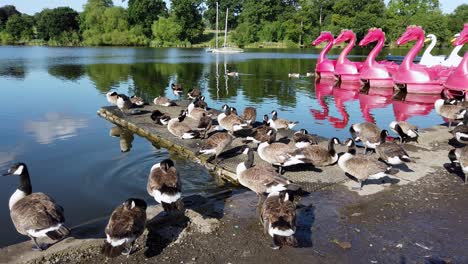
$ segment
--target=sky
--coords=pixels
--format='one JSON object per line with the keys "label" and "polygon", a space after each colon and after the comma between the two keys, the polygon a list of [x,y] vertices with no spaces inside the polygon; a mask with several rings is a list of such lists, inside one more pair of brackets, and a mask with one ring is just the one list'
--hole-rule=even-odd
{"label": "sky", "polygon": [[[83,6],[88,0],[0,0],[0,6],[9,5],[15,5],[18,10],[23,13],[26,13],[31,15],[35,13],[40,11],[45,8],[53,8],[61,6],[68,6],[80,12],[83,10]],[[468,0],[438,0],[441,4],[442,10],[445,13],[450,13],[459,5],[464,4],[468,4]],[[114,5],[127,7],[127,2],[122,2],[122,0],[114,0]],[[390,0],[385,0],[386,4]]]}

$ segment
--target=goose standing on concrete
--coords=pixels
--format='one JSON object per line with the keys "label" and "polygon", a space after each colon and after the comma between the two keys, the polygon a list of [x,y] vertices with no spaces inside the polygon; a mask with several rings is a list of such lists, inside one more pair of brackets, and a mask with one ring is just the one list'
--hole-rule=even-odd
{"label": "goose standing on concrete", "polygon": [[153,101],[153,102],[155,105],[164,106],[174,106],[177,104],[166,97],[164,96],[157,96]]}
{"label": "goose standing on concrete", "polygon": [[201,92],[199,88],[193,88],[189,90],[187,94],[188,98],[193,99],[195,99],[199,97],[200,95],[201,97]]}
{"label": "goose standing on concrete", "polygon": [[58,241],[69,235],[70,231],[64,225],[65,220],[63,208],[59,205],[50,197],[43,193],[32,193],[32,189],[29,172],[25,163],[17,163],[10,168],[3,176],[19,176],[19,185],[17,189],[10,198],[9,203],[10,215],[13,223],[16,229],[20,234],[28,236],[32,241],[33,245],[32,250],[44,250],[50,246],[46,244],[38,244],[37,238],[49,237],[50,239]]}
{"label": "goose standing on concrete", "polygon": [[215,163],[218,163],[218,156],[230,146],[233,140],[233,136],[231,135],[227,132],[216,132],[208,138],[207,139],[203,141],[203,146],[199,151],[200,154],[214,154],[214,159]]}
{"label": "goose standing on concrete", "polygon": [[318,138],[315,136],[308,134],[308,131],[305,129],[301,129],[293,134],[293,140],[295,144],[296,148],[302,148],[311,145],[317,145],[318,143]]}
{"label": "goose standing on concrete", "polygon": [[189,126],[183,122],[186,117],[186,112],[185,110],[181,110],[181,112],[179,116],[170,120],[169,121],[167,127],[170,133],[179,138],[184,139],[190,139],[195,138],[199,136],[199,132],[195,130],[194,130]]}
{"label": "goose standing on concrete", "polygon": [[146,214],[147,204],[143,199],[130,198],[116,208],[113,212],[105,229],[106,239],[102,248],[101,251],[105,256],[111,258],[116,257],[122,254],[128,256],[133,253],[133,250],[136,239],[143,234],[147,217]]}
{"label": "goose standing on concrete", "polygon": [[403,143],[409,141],[410,139],[415,141],[418,142],[418,138],[419,136],[418,131],[418,127],[409,123],[410,122],[404,121],[392,121],[389,125],[389,126],[391,130],[399,135],[400,143]]}
{"label": "goose standing on concrete", "polygon": [[453,121],[457,120],[462,119],[466,111],[467,111],[463,106],[459,105],[455,105],[448,103],[443,99],[437,99],[434,104],[436,112],[441,116],[449,120],[449,128],[451,128],[451,125]]}
{"label": "goose standing on concrete", "polygon": [[238,116],[234,113],[230,112],[233,110],[228,106],[226,105],[224,106],[223,107],[224,113],[222,113],[218,115],[218,120],[219,126],[228,131],[232,132],[241,130],[249,126]]}
{"label": "goose standing on concrete", "polygon": [[183,93],[183,89],[181,84],[177,84],[173,83],[171,84],[171,88],[172,90],[174,95],[179,96]]}
{"label": "goose standing on concrete", "polygon": [[147,191],[149,195],[153,196],[156,201],[161,204],[165,212],[179,211],[183,210],[183,203],[181,199],[181,194],[182,190],[181,185],[181,180],[172,160],[166,159],[152,166],[148,179],[147,186]]}
{"label": "goose standing on concrete", "polygon": [[282,174],[283,170],[283,164],[288,161],[288,167],[295,164],[304,163],[297,159],[297,163],[293,163],[295,162],[290,160],[290,154],[294,151],[294,147],[284,143],[280,142],[274,142],[276,137],[276,132],[274,129],[267,132],[267,135],[271,136],[269,140],[265,142],[260,143],[257,149],[260,158],[274,166],[279,166],[279,173]]}
{"label": "goose standing on concrete", "polygon": [[465,111],[463,119],[463,121],[456,126],[451,132],[456,140],[461,143],[464,144],[468,144],[468,111]]}
{"label": "goose standing on concrete", "polygon": [[280,129],[291,129],[296,125],[299,123],[296,121],[294,122],[283,119],[278,118],[278,114],[275,110],[271,112],[272,116],[272,117],[269,121],[270,126],[275,129],[277,130]]}
{"label": "goose standing on concrete", "polygon": [[464,181],[465,185],[467,183],[468,165],[468,146],[464,146],[464,147],[450,150],[448,156],[453,166],[457,163],[459,164],[464,175]]}
{"label": "goose standing on concrete", "polygon": [[198,126],[197,128],[205,130],[204,131],[202,138],[206,138],[206,136],[207,132],[211,129],[212,125],[212,120],[211,116],[209,116],[204,113],[203,114],[199,121]]}
{"label": "goose standing on concrete", "polygon": [[283,246],[290,246],[294,247],[297,246],[297,242],[294,236],[296,229],[296,208],[292,200],[293,200],[287,192],[271,192],[263,204],[261,212],[261,220],[264,227],[264,232],[269,234],[273,240],[272,249],[279,249]]}
{"label": "goose standing on concrete", "polygon": [[252,141],[257,144],[270,140],[271,137],[274,142],[276,139],[276,133],[274,134],[270,133],[270,134],[267,133],[271,130],[273,130],[274,129],[270,127],[268,123],[268,115],[264,115],[263,120],[263,124],[260,126],[253,129],[251,136],[246,137],[246,141]]}
{"label": "goose standing on concrete", "polygon": [[376,148],[376,152],[381,160],[388,164],[394,165],[401,164],[407,162],[412,162],[407,152],[403,148],[400,144],[396,144],[395,142],[385,142],[388,135],[388,130],[382,130],[381,135],[381,142]]}
{"label": "goose standing on concrete", "polygon": [[113,92],[109,92],[106,94],[106,98],[109,103],[113,105],[117,105],[118,93],[114,91]]}
{"label": "goose standing on concrete", "polygon": [[369,157],[365,156],[356,155],[356,149],[354,141],[352,139],[348,139],[344,142],[348,147],[348,151],[339,157],[338,164],[341,169],[346,173],[352,176],[357,180],[360,185],[360,189],[361,191],[367,179],[376,179],[381,178],[387,176],[391,168],[383,163]]}
{"label": "goose standing on concrete", "polygon": [[317,166],[321,167],[331,165],[338,161],[338,154],[333,146],[341,144],[338,138],[334,137],[329,140],[328,144],[328,148],[325,148],[319,145],[309,145],[305,147],[295,150],[291,155],[290,159],[283,164],[288,167],[289,163],[296,164],[300,163],[311,164],[317,167]]}
{"label": "goose standing on concrete", "polygon": [[252,107],[246,107],[243,112],[243,114],[241,118],[248,124],[250,125],[254,123],[255,123],[256,119],[257,111],[256,113],[256,108]]}
{"label": "goose standing on concrete", "polygon": [[158,124],[163,125],[167,125],[171,118],[169,115],[158,110],[153,110],[151,114],[150,118]]}
{"label": "goose standing on concrete", "polygon": [[131,108],[132,108],[133,105],[131,101],[127,96],[122,94],[118,94],[117,101],[117,106],[121,111],[124,115],[126,115],[126,111]]}
{"label": "goose standing on concrete", "polygon": [[369,122],[362,122],[364,123],[352,124],[349,130],[351,134],[353,140],[357,142],[360,141],[364,144],[364,154],[367,154],[367,149],[375,149],[380,143],[380,130],[376,124]]}
{"label": "goose standing on concrete", "polygon": [[261,203],[261,198],[264,193],[268,193],[287,190],[296,191],[300,189],[300,187],[279,174],[270,166],[257,165],[253,166],[254,160],[254,154],[252,149],[247,146],[243,146],[242,151],[243,154],[247,155],[247,160],[244,161],[238,164],[236,170],[236,175],[238,180],[240,184],[249,189],[255,192],[259,198],[259,206]]}

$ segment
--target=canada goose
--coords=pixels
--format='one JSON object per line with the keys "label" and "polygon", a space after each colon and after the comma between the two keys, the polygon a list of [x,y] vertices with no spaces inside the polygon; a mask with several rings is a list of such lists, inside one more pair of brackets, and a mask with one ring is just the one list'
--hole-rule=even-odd
{"label": "canada goose", "polygon": [[158,124],[163,125],[167,125],[169,121],[171,118],[169,115],[158,110],[153,110],[151,114],[150,118]]}
{"label": "canada goose", "polygon": [[179,211],[183,210],[183,204],[181,200],[181,192],[182,190],[180,178],[173,161],[169,159],[166,159],[152,166],[148,179],[147,186],[147,191],[149,195],[153,196],[156,201],[161,204],[165,212]]}
{"label": "canada goose", "polygon": [[241,118],[249,125],[255,123],[256,119],[257,111],[256,113],[256,108],[252,107],[246,107],[243,112],[243,114]]}
{"label": "canada goose", "polygon": [[410,122],[404,121],[392,121],[389,126],[391,130],[398,134],[400,139],[400,143],[408,142],[407,141],[408,139],[412,139],[418,142],[418,138],[419,136],[418,131],[418,127],[409,123]]}
{"label": "canada goose", "polygon": [[300,78],[300,74],[298,73],[289,73],[288,76],[290,78]]}
{"label": "canada goose", "polygon": [[129,98],[125,95],[121,94],[118,94],[117,103],[117,107],[120,109],[123,114],[126,114],[126,110],[130,109],[132,107],[132,103]]}
{"label": "canada goose", "polygon": [[339,157],[338,162],[339,167],[346,173],[354,177],[360,184],[360,189],[361,191],[367,179],[376,179],[388,176],[387,172],[388,173],[391,168],[383,163],[369,157],[360,155],[356,155],[356,149],[354,141],[350,138],[345,141],[345,143],[348,147],[348,151]]}
{"label": "canada goose", "polygon": [[407,152],[403,148],[400,144],[396,144],[395,142],[386,142],[386,138],[388,135],[388,130],[382,130],[381,135],[381,142],[376,148],[376,152],[379,156],[381,160],[382,160],[388,164],[394,165],[401,164],[405,162],[412,162]]}
{"label": "canada goose", "polygon": [[199,132],[190,128],[187,124],[183,123],[182,123],[186,116],[186,112],[185,110],[181,110],[181,112],[179,116],[170,120],[169,121],[167,127],[170,133],[181,139],[191,139],[199,136]]}
{"label": "canada goose", "polygon": [[272,116],[272,117],[269,121],[270,126],[276,130],[281,129],[291,129],[300,122],[294,121],[296,122],[289,121],[285,119],[281,119],[277,117],[277,110],[276,112],[275,110],[271,112]]}
{"label": "canada goose", "polygon": [[468,146],[464,146],[464,147],[450,150],[448,156],[452,164],[455,165],[455,163],[459,163],[460,166],[464,175],[464,181],[465,185],[467,183],[468,165]]}
{"label": "canada goose", "polygon": [[59,205],[50,197],[43,193],[32,193],[32,189],[29,172],[25,163],[15,163],[3,176],[19,176],[19,185],[17,189],[10,198],[9,203],[10,216],[16,229],[20,234],[28,236],[32,241],[33,245],[32,250],[45,250],[50,246],[46,244],[39,244],[36,239],[38,238],[47,237],[54,240],[60,240],[69,235],[70,231],[64,225],[65,220],[63,208]]}
{"label": "canada goose", "polygon": [[199,97],[201,94],[201,92],[199,88],[193,88],[188,91],[187,95],[190,99],[194,99]]}
{"label": "canada goose", "polygon": [[451,101],[450,99],[450,104],[457,105],[458,105],[464,108],[468,108],[468,101],[464,100],[465,99],[461,100],[452,99]]}
{"label": "canada goose", "polygon": [[227,113],[229,114],[230,112],[229,106],[226,104],[224,104],[221,109],[221,113],[218,114],[217,119],[218,123],[220,123],[220,119],[221,120],[227,116],[226,112]]}
{"label": "canada goose", "polygon": [[115,105],[117,104],[118,94],[118,93],[114,91],[112,92],[108,92],[106,95],[107,100],[110,104]]}
{"label": "canada goose", "polygon": [[201,118],[206,115],[207,116],[211,116],[211,114],[207,114],[209,113],[204,109],[195,107],[195,103],[196,103],[198,99],[195,99],[194,101],[189,104],[187,109],[188,111],[188,117],[198,121]]}
{"label": "canada goose", "polygon": [[297,241],[294,236],[296,229],[296,208],[290,196],[287,192],[271,192],[268,196],[262,206],[261,215],[261,220],[264,227],[264,232],[269,234],[273,238],[272,249],[279,249],[283,246],[287,245],[293,247],[297,246]]}
{"label": "canada goose", "polygon": [[205,96],[200,96],[195,99],[197,99],[194,103],[195,107],[200,108],[207,110],[208,110],[208,106],[206,102],[205,101]]}
{"label": "canada goose", "polygon": [[302,148],[311,145],[317,145],[318,143],[317,137],[312,135],[308,134],[308,131],[305,129],[300,129],[300,130],[294,133],[293,136],[293,140],[295,144],[296,148]]}
{"label": "canada goose", "polygon": [[306,77],[314,77],[315,75],[315,73],[313,72],[307,72],[306,75]]}
{"label": "canada goose", "polygon": [[364,122],[362,123],[352,124],[349,130],[351,134],[353,140],[357,142],[361,140],[364,146],[364,155],[365,153],[366,155],[368,147],[370,149],[375,149],[376,146],[380,144],[380,130],[376,124],[369,122]]}
{"label": "canada goose", "polygon": [[219,115],[218,116],[218,120],[219,126],[227,130],[228,131],[232,132],[244,129],[245,128],[249,126],[240,118],[240,117],[233,113],[231,113],[231,108],[229,107],[225,107],[224,112]]}
{"label": "canada goose", "polygon": [[237,179],[241,185],[248,188],[256,193],[259,197],[264,193],[268,193],[287,190],[296,191],[301,188],[298,186],[279,174],[270,166],[257,165],[253,166],[254,160],[254,154],[252,149],[247,146],[243,146],[242,151],[243,154],[247,155],[247,160],[242,162],[237,165],[236,172]]}
{"label": "canada goose", "polygon": [[270,127],[268,123],[268,115],[264,115],[263,118],[263,123],[261,126],[254,128],[252,133],[251,136],[246,137],[246,141],[253,141],[253,142],[258,144],[262,142],[268,141],[271,137],[273,137],[272,141],[276,140],[276,134],[277,133],[273,134],[272,133],[268,134],[268,130],[269,131],[274,129]]}
{"label": "canada goose", "polygon": [[284,166],[288,166],[291,162],[294,166],[294,164],[303,163],[311,164],[315,166],[326,166],[334,164],[338,161],[338,154],[333,146],[341,144],[338,138],[334,137],[329,140],[328,145],[328,149],[318,145],[309,145],[305,147],[297,149],[292,153],[290,159],[284,163]]}
{"label": "canada goose", "polygon": [[202,138],[206,138],[206,136],[207,132],[211,129],[212,125],[212,120],[211,116],[209,116],[204,113],[203,112],[202,116],[199,121],[198,126],[197,128],[202,129],[204,130],[204,134],[203,134]]}
{"label": "canada goose", "polygon": [[102,248],[101,251],[105,256],[111,258],[116,257],[122,254],[128,256],[132,254],[135,241],[143,234],[147,217],[146,214],[147,204],[143,199],[130,198],[116,208],[112,213],[105,229],[106,239]]}
{"label": "canada goose", "polygon": [[135,95],[134,95],[130,97],[130,100],[134,106],[141,106],[145,105],[145,101],[143,100],[144,99]]}
{"label": "canada goose", "polygon": [[[260,158],[274,166],[279,166],[279,173],[282,174],[283,168],[283,164],[289,160],[288,166],[292,165],[297,164],[290,160],[290,154],[294,151],[294,147],[284,143],[280,142],[273,142],[276,135],[276,131],[274,129],[267,132],[267,135],[273,136],[267,141],[259,144],[257,150]],[[298,161],[299,164],[304,162]]]}
{"label": "canada goose", "polygon": [[450,104],[450,103],[446,104],[444,99],[437,99],[434,104],[436,112],[444,118],[448,119],[449,121],[449,128],[451,128],[451,125],[453,121],[458,120],[463,118],[464,114],[467,110],[460,105],[454,105]]}
{"label": "canada goose", "polygon": [[234,77],[238,77],[238,72],[232,71],[226,71],[226,75],[229,76]]}
{"label": "canada goose", "polygon": [[217,132],[212,135],[206,139],[204,140],[202,148],[199,151],[200,154],[214,154],[214,159],[215,163],[218,163],[218,157],[226,148],[230,146],[233,140],[233,136],[231,135],[227,132]]}
{"label": "canada goose", "polygon": [[468,144],[468,111],[464,112],[463,121],[456,126],[451,132],[456,140],[461,143],[464,144]]}
{"label": "canada goose", "polygon": [[174,106],[177,104],[166,97],[162,96],[157,96],[153,101],[153,102],[155,105],[166,106]]}
{"label": "canada goose", "polygon": [[172,83],[171,86],[172,90],[174,95],[179,96],[183,93],[183,89],[181,84],[176,84]]}

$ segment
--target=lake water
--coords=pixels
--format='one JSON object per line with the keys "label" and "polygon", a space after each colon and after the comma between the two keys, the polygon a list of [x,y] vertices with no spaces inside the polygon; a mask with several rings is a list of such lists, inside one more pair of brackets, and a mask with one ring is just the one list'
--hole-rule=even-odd
{"label": "lake water", "polygon": [[[228,55],[218,55],[207,53],[201,49],[100,48],[70,48],[16,47],[2,46],[0,50],[0,85],[3,99],[0,108],[1,131],[0,136],[0,170],[6,170],[13,162],[22,161],[28,164],[34,192],[46,192],[65,208],[67,226],[74,226],[110,214],[114,207],[129,197],[143,197],[151,204],[156,203],[146,192],[146,183],[149,170],[153,164],[171,156],[166,150],[154,148],[148,141],[135,135],[130,152],[121,152],[120,139],[108,136],[113,125],[96,115],[96,111],[102,106],[107,104],[105,93],[111,90],[132,95],[136,94],[150,100],[159,94],[174,98],[169,88],[171,82],[182,83],[186,91],[192,87],[200,87],[208,103],[213,108],[219,108],[226,103],[235,106],[240,112],[246,106],[255,106],[259,114],[265,114],[277,109],[280,117],[299,121],[297,128],[306,128],[309,132],[328,137],[333,135],[343,139],[348,136],[348,128],[353,123],[371,120],[383,128],[396,118],[407,120],[424,128],[443,121],[432,109],[432,104],[420,99],[392,100],[392,91],[375,89],[361,95],[358,91],[339,88],[333,89],[332,85],[321,83],[316,88],[312,78],[288,79],[288,73],[295,72],[305,76],[306,72],[313,72],[319,50],[314,49],[296,50],[248,50],[244,54]],[[199,193],[204,194],[217,191],[220,187],[205,169],[195,163],[172,156],[183,179],[184,195]],[[2,177],[0,187],[0,214],[1,232],[0,247],[28,239],[16,233],[9,217],[8,200],[18,185],[18,177]],[[359,49],[353,53],[354,59],[363,60],[368,51]],[[225,69],[239,72],[239,78],[224,77]],[[405,54],[400,49],[392,54]],[[336,55],[340,50],[331,50]]]}

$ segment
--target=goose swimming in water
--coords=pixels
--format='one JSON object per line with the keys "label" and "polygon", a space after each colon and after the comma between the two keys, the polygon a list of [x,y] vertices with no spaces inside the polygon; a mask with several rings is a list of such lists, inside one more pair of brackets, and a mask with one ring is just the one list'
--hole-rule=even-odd
{"label": "goose swimming in water", "polygon": [[183,203],[181,199],[182,186],[180,178],[172,160],[166,159],[152,166],[148,179],[147,186],[147,190],[148,194],[152,196],[157,202],[161,204],[165,212],[179,211],[183,211]]}
{"label": "goose swimming in water", "polygon": [[272,238],[272,249],[279,249],[283,246],[289,246],[296,247],[298,243],[294,236],[296,229],[296,208],[288,192],[271,192],[268,196],[262,206],[261,215],[261,220],[264,228],[264,232],[269,234]]}
{"label": "goose swimming in water", "polygon": [[122,254],[128,256],[133,253],[133,250],[135,242],[144,232],[147,215],[146,214],[147,204],[143,199],[130,198],[116,208],[113,212],[105,229],[106,239],[102,248],[101,251],[105,256],[111,258],[116,257]]}
{"label": "goose swimming in water", "polygon": [[29,172],[25,163],[17,163],[10,168],[3,176],[19,176],[19,184],[18,189],[14,192],[9,201],[10,216],[17,231],[21,234],[30,237],[33,244],[32,250],[46,250],[50,245],[37,243],[37,238],[47,237],[53,240],[59,241],[68,236],[70,232],[64,225],[65,220],[63,208],[47,195],[43,193],[32,193],[32,189]]}
{"label": "goose swimming in water", "polygon": [[298,73],[289,73],[288,76],[290,78],[300,78],[300,74]]}

